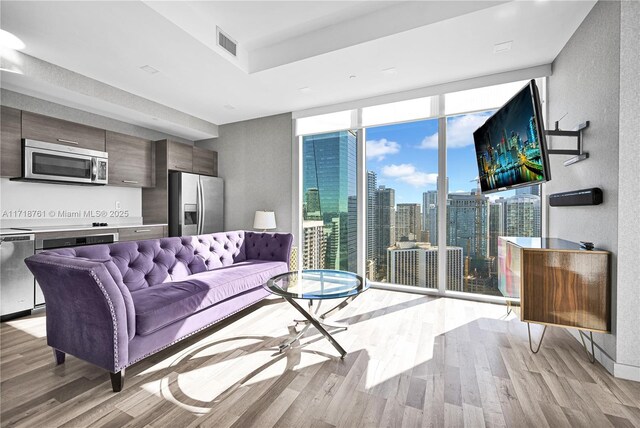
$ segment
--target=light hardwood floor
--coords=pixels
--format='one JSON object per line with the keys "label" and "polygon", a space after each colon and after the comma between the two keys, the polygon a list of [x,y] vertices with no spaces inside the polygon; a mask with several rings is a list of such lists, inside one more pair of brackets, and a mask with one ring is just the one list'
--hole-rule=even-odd
{"label": "light hardwood floor", "polygon": [[[66,364],[54,367],[51,350],[46,346],[44,314],[3,323],[0,330],[1,426],[136,427],[252,427],[463,426],[640,427],[640,383],[618,380],[609,375],[602,366],[590,364],[580,345],[562,329],[550,327],[539,354],[533,356],[528,348],[526,328],[513,314],[507,317],[504,306],[370,289],[332,319],[350,322],[350,329],[334,335],[350,354],[341,361],[332,346],[312,329],[300,346],[279,356],[276,346],[285,339],[296,313],[285,301],[267,301],[237,317],[128,368],[123,392],[111,393],[108,373],[68,355]],[[531,329],[537,337],[541,328],[536,326]]]}

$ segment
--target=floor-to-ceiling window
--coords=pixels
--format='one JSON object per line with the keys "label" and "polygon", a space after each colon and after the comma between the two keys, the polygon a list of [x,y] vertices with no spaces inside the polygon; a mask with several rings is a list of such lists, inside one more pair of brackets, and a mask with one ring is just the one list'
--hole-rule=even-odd
{"label": "floor-to-ceiling window", "polygon": [[434,289],[438,289],[437,209],[438,145],[438,119],[430,119],[397,124],[366,128],[367,214],[367,276],[370,280],[393,284]]}
{"label": "floor-to-ceiling window", "polygon": [[539,185],[520,189],[483,195],[479,189],[476,155],[472,132],[485,122],[494,111],[485,111],[447,117],[446,128],[447,167],[449,188],[447,194],[446,217],[447,244],[456,257],[447,257],[447,290],[497,296],[501,295],[498,289],[498,236],[510,236],[541,237],[541,206]]}
{"label": "floor-to-ceiling window", "polygon": [[358,256],[357,247],[357,168],[356,162],[357,146],[356,132],[347,130],[306,136],[302,138],[303,179],[302,183],[303,203],[302,209],[304,242],[303,255],[303,267],[307,269],[332,269],[356,272]]}
{"label": "floor-to-ceiling window", "polygon": [[541,185],[485,195],[478,191],[478,173],[472,132],[527,82],[512,83],[298,119],[296,123],[299,147],[301,198],[301,244],[303,248],[303,267],[340,269],[355,271],[377,283],[440,293],[459,292],[498,296],[497,279],[498,236],[542,236],[542,220]]}

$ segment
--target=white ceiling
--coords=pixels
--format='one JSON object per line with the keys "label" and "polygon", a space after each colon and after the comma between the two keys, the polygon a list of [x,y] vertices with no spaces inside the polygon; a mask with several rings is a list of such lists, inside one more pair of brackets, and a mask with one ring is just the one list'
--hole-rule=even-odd
{"label": "white ceiling", "polygon": [[[24,2],[3,0],[1,4],[1,26],[25,42],[24,53],[210,122],[219,124],[348,101],[549,63],[554,59],[593,6],[594,1],[511,1],[431,2],[377,1],[223,2],[189,1],[174,2],[138,1]],[[235,59],[215,45],[216,24],[238,42],[239,56]],[[512,40],[512,48],[508,52],[493,54],[494,44]],[[19,86],[25,87],[39,76],[25,73]],[[152,75],[139,69],[146,64],[160,72]],[[3,71],[2,80],[9,83],[16,78]],[[381,71],[395,66],[396,74],[386,74]],[[61,102],[58,90],[56,101]]]}

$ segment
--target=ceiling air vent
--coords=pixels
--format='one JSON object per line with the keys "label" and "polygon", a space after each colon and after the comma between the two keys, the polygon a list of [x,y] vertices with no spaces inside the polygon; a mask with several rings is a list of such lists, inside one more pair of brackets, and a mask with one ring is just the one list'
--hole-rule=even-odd
{"label": "ceiling air vent", "polygon": [[233,40],[218,27],[216,27],[217,31],[217,42],[219,46],[220,46],[234,56],[236,56],[237,43]]}

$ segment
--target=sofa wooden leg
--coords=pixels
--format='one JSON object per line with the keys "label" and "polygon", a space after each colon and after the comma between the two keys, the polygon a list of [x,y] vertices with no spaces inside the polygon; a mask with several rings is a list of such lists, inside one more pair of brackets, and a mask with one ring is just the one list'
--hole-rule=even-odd
{"label": "sofa wooden leg", "polygon": [[53,349],[54,359],[54,361],[56,365],[60,365],[64,363],[66,354],[63,352],[56,349]]}
{"label": "sofa wooden leg", "polygon": [[113,392],[120,392],[122,389],[124,385],[125,370],[123,368],[122,370],[116,373],[114,373],[110,372],[110,375]]}

